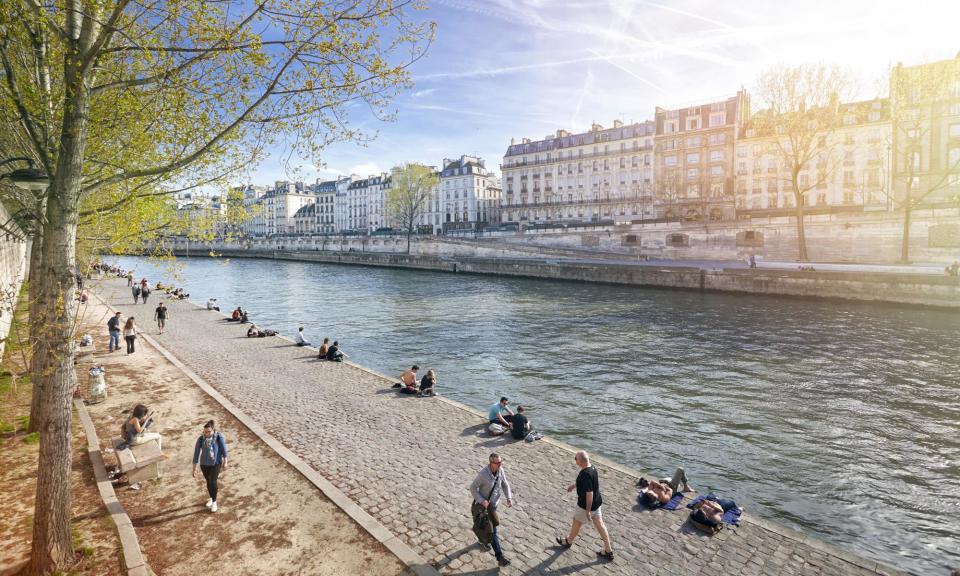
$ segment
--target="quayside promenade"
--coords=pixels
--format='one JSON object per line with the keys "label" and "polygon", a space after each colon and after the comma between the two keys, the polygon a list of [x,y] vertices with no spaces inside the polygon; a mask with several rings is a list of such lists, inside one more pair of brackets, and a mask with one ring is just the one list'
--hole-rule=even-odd
{"label": "quayside promenade", "polygon": [[[895,574],[899,572],[746,513],[741,525],[708,538],[686,526],[686,510],[649,512],[636,507],[636,472],[597,458],[604,498],[604,513],[617,556],[611,564],[598,562],[599,538],[589,527],[571,549],[563,550],[555,546],[554,537],[567,531],[576,497],[564,491],[577,474],[572,448],[549,440],[527,443],[485,435],[482,415],[443,398],[418,399],[398,396],[384,377],[354,365],[317,362],[314,350],[299,348],[282,338],[246,339],[244,327],[223,321],[223,316],[183,301],[166,300],[171,312],[167,330],[160,336],[150,321],[154,305],[133,305],[124,281],[111,279],[103,283],[101,293],[123,314],[137,316],[141,327],[181,361],[240,408],[441,572],[453,574],[496,574],[494,556],[479,549],[470,530],[468,485],[493,450],[503,455],[516,506],[502,509],[504,550],[514,564],[499,571],[505,574],[727,574],[814,575]],[[334,338],[338,329],[331,325],[322,329]],[[440,379],[440,386],[455,386]],[[223,302],[225,308],[239,303]]]}

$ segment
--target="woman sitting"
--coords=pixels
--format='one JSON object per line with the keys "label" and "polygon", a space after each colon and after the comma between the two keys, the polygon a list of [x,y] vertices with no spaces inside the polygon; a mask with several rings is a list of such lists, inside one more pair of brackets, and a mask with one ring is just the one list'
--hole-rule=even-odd
{"label": "woman sitting", "polygon": [[321,345],[318,350],[318,359],[322,360],[326,360],[326,356],[328,352],[329,348],[329,338],[325,337],[323,340]]}
{"label": "woman sitting", "polygon": [[420,382],[419,396],[431,396],[436,395],[436,376],[434,370],[430,369],[423,377]]}
{"label": "woman sitting", "polygon": [[145,429],[151,424],[152,414],[145,405],[139,404],[136,405],[130,418],[123,423],[121,434],[123,439],[123,443],[128,446],[135,446],[152,440],[156,440],[159,448],[161,445],[161,435],[158,433],[146,432]]}

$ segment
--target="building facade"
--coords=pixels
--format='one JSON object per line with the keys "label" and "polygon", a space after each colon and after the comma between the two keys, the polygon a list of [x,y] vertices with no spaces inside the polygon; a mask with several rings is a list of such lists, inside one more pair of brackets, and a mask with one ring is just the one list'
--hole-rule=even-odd
{"label": "building facade", "polygon": [[683,108],[667,109],[657,107],[655,114],[656,133],[655,140],[655,197],[657,216],[664,219],[709,220],[731,219],[735,217],[734,186],[734,156],[736,139],[744,122],[750,113],[750,97],[742,89],[734,96],[725,100]]}
{"label": "building facade", "polygon": [[891,71],[890,84],[894,200],[897,208],[901,208],[909,197],[913,206],[951,206],[960,204],[960,52],[952,59],[907,67],[899,64]]}
{"label": "building facade", "polygon": [[[838,105],[841,124],[830,133],[820,135],[815,156],[798,175],[800,190],[808,190],[804,195],[804,205],[813,211],[834,207],[861,208],[866,210],[889,209],[891,194],[890,145],[892,137],[889,99],[876,99]],[[789,169],[777,143],[778,135],[761,134],[749,119],[741,128],[741,134],[736,143],[736,206],[738,214],[764,215],[796,207],[796,199]],[[767,112],[757,112],[757,119]]]}
{"label": "building facade", "polygon": [[443,216],[442,229],[476,230],[499,222],[499,209],[500,199],[496,177],[487,170],[483,160],[477,157],[462,155],[458,160],[444,159],[442,169],[439,174],[439,199],[443,206]]}
{"label": "building facade", "polygon": [[565,223],[609,223],[653,218],[655,124],[651,121],[626,125],[616,120],[609,130],[595,123],[588,133],[572,134],[562,129],[538,142],[525,139],[518,143],[512,140],[503,161],[501,215],[503,223],[531,226]]}

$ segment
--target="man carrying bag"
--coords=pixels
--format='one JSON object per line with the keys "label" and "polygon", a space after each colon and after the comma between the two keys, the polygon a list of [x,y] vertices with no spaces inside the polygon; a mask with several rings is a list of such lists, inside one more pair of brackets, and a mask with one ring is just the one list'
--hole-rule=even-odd
{"label": "man carrying bag", "polygon": [[500,524],[497,509],[502,492],[505,495],[507,506],[511,507],[513,503],[511,490],[502,467],[502,459],[498,454],[494,453],[489,456],[489,465],[482,468],[470,486],[470,492],[473,499],[471,511],[474,522],[473,530],[481,544],[492,547],[499,566],[507,566],[511,562],[503,554],[497,528]]}

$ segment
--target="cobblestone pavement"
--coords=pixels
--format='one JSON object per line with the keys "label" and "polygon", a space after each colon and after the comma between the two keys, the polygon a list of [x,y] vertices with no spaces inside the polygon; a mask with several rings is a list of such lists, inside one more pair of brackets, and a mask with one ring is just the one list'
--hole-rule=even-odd
{"label": "cobblestone pavement", "polygon": [[[685,524],[687,510],[646,512],[636,505],[636,473],[596,457],[604,500],[604,515],[617,556],[611,563],[597,561],[600,540],[593,528],[585,528],[571,549],[563,550],[555,546],[554,537],[568,531],[576,495],[564,492],[578,472],[570,447],[548,441],[528,443],[484,435],[484,418],[444,398],[402,397],[391,390],[389,380],[354,365],[318,362],[313,350],[296,347],[283,338],[246,339],[246,327],[226,322],[221,315],[181,301],[169,300],[170,315],[165,333],[154,338],[247,413],[443,573],[458,574],[495,574],[498,569],[491,553],[480,550],[470,529],[468,486],[491,452],[501,453],[514,493],[515,507],[501,509],[503,548],[514,564],[499,571],[503,574],[802,575],[894,574],[898,572],[745,513],[741,525],[708,538]],[[123,281],[109,281],[100,290],[124,315],[135,314],[149,334],[156,335],[156,327],[150,323],[155,300],[148,306],[130,304],[130,293]]]}

